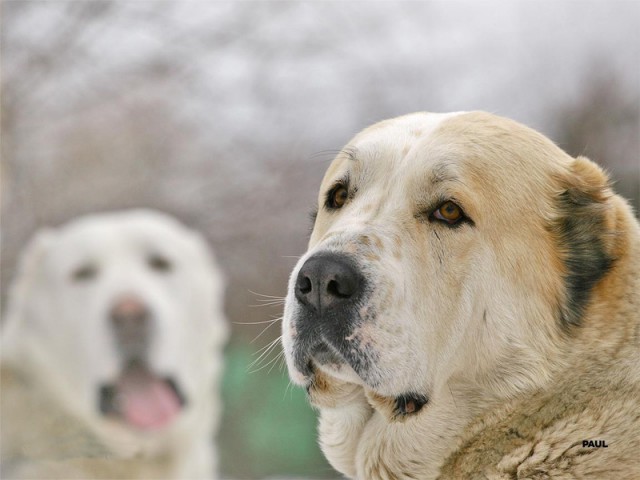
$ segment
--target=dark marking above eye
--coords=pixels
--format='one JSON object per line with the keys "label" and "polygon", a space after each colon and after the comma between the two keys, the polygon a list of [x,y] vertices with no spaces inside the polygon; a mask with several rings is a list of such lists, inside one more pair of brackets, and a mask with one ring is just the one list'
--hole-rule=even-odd
{"label": "dark marking above eye", "polygon": [[148,257],[147,262],[148,266],[154,271],[163,273],[171,271],[173,267],[171,261],[164,256],[159,254],[153,254]]}
{"label": "dark marking above eye", "polygon": [[96,265],[90,264],[83,264],[73,270],[71,274],[71,277],[74,282],[83,282],[91,280],[98,276],[98,269]]}

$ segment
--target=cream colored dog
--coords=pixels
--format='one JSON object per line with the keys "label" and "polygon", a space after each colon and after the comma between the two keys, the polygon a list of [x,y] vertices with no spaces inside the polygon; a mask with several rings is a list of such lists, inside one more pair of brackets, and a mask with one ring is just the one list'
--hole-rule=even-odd
{"label": "cream colored dog", "polygon": [[308,389],[310,401],[320,409],[320,445],[335,469],[355,479],[508,478],[640,478],[640,228],[628,204],[610,190],[606,175],[587,158],[571,158],[543,136],[513,121],[478,112],[449,114],[418,113],[382,122],[362,131],[336,156],[320,187],[317,216],[307,251],[291,274],[283,324],[283,342],[291,379]]}
{"label": "cream colored dog", "polygon": [[223,279],[203,238],[166,215],[150,211],[132,211],[87,216],[57,229],[40,231],[26,249],[10,294],[2,341],[2,478],[156,478],[205,479],[215,477],[216,459],[213,441],[221,408],[217,384],[222,368],[222,346],[228,334],[222,307]]}

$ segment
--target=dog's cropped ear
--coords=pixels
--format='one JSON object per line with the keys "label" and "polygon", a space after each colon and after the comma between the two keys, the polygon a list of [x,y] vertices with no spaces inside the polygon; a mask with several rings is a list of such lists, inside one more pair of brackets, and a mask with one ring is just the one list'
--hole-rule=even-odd
{"label": "dog's cropped ear", "polygon": [[4,321],[2,326],[1,353],[3,360],[16,359],[16,355],[20,348],[20,344],[24,337],[24,325],[28,320],[30,304],[33,300],[33,285],[38,282],[41,275],[41,266],[55,235],[55,231],[51,229],[42,229],[35,234],[22,252],[19,259],[15,274],[9,289]]}
{"label": "dog's cropped ear", "polygon": [[585,309],[590,299],[594,285],[605,276],[613,264],[612,249],[615,225],[613,209],[609,200],[613,196],[607,174],[597,165],[585,157],[578,157],[572,163],[569,169],[561,178],[561,188],[557,201],[556,215],[552,228],[564,265],[565,298],[560,313],[560,324],[565,332],[570,332],[573,328],[580,326]]}

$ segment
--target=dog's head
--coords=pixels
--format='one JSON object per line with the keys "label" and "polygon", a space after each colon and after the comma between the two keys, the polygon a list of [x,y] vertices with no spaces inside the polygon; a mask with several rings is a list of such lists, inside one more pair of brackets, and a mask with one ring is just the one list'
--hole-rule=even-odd
{"label": "dog's head", "polygon": [[3,359],[38,374],[37,381],[44,381],[68,408],[98,426],[132,433],[134,438],[153,437],[178,429],[186,414],[211,400],[212,382],[219,376],[221,347],[228,334],[222,310],[223,282],[204,240],[168,216],[149,210],[87,216],[57,229],[39,232],[26,249],[9,296],[9,306],[3,338]]}
{"label": "dog's head", "polygon": [[332,162],[321,185],[317,213],[308,249],[291,274],[283,324],[283,342],[291,378],[298,384],[309,385],[317,368],[341,380],[357,383],[377,395],[403,402],[414,412],[430,399],[454,375],[464,375],[497,382],[497,369],[511,369],[503,375],[525,385],[529,378],[540,378],[550,346],[579,326],[581,315],[588,302],[590,290],[610,266],[606,234],[607,179],[600,169],[584,158],[572,159],[540,134],[514,122],[484,113],[436,114],[419,113],[382,122],[359,133]]}

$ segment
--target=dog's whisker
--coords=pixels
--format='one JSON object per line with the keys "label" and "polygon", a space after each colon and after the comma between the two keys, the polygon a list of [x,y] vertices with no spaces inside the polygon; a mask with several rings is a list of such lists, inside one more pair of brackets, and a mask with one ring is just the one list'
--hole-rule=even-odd
{"label": "dog's whisker", "polygon": [[252,344],[257,340],[271,327],[275,324],[277,324],[277,322],[278,318],[270,323],[250,342]]}
{"label": "dog's whisker", "polygon": [[261,348],[253,354],[256,355],[260,353],[264,350],[271,347],[273,345],[280,340],[282,336],[280,335],[279,337],[275,339],[265,346]]}
{"label": "dog's whisker", "polygon": [[279,320],[281,320],[281,316],[280,318],[276,318],[268,320],[252,322],[232,322],[232,324],[241,325],[252,325],[265,324],[267,323],[271,324],[278,321]]}
{"label": "dog's whisker", "polygon": [[273,305],[281,305],[285,303],[285,299],[281,299],[274,299],[270,300],[266,299],[258,299],[255,301],[259,302],[258,306]]}
{"label": "dog's whisker", "polygon": [[274,341],[269,344],[264,350],[249,366],[249,368],[254,366],[254,365],[258,364],[270,355],[273,350],[279,345],[279,341],[280,339],[278,337],[277,341]]}
{"label": "dog's whisker", "polygon": [[272,299],[278,299],[283,300],[287,297],[283,296],[278,296],[263,294],[255,292],[251,290],[247,290],[252,294],[260,297]]}
{"label": "dog's whisker", "polygon": [[249,305],[250,308],[258,308],[262,307],[279,306],[285,304],[284,300],[275,300],[273,301],[266,301],[260,304]]}
{"label": "dog's whisker", "polygon": [[290,378],[283,394],[282,400],[284,401],[286,398],[287,394],[289,391],[292,385]]}
{"label": "dog's whisker", "polygon": [[255,300],[261,305],[276,304],[282,304],[286,303],[284,298],[264,299],[259,298]]}
{"label": "dog's whisker", "polygon": [[275,297],[271,298],[260,298],[256,299],[257,302],[266,303],[275,302],[279,302],[284,303],[286,299],[285,297]]}
{"label": "dog's whisker", "polygon": [[[273,369],[273,365],[279,360],[281,354],[285,353],[284,352],[280,352],[280,353],[270,360],[262,365],[256,365],[257,368],[248,372],[252,374],[262,370],[270,366],[271,365]],[[268,373],[272,370],[270,369],[269,369]]]}
{"label": "dog's whisker", "polygon": [[[254,373],[255,370],[251,370],[255,367],[261,369],[264,365],[264,361],[265,363],[268,358],[268,356],[263,357],[265,358],[260,358],[253,362],[247,366],[247,371],[250,373]],[[270,364],[273,359],[271,359],[266,365]],[[271,350],[270,352],[267,353],[271,353]]]}
{"label": "dog's whisker", "polygon": [[[281,362],[284,357],[284,350],[278,353],[278,354],[275,358],[272,365],[269,369],[267,373],[271,373],[271,372],[276,365],[281,365]],[[281,371],[279,367],[278,371]]]}

